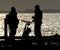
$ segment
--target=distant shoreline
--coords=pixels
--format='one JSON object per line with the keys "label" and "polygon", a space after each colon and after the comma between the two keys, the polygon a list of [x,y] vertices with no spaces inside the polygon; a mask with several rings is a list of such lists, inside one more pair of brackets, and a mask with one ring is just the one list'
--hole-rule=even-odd
{"label": "distant shoreline", "polygon": [[[60,12],[42,12],[45,13],[60,13]],[[10,13],[8,12],[0,12],[1,13]],[[16,12],[19,13],[24,13],[22,12]],[[26,13],[27,13],[27,12],[26,11]]]}

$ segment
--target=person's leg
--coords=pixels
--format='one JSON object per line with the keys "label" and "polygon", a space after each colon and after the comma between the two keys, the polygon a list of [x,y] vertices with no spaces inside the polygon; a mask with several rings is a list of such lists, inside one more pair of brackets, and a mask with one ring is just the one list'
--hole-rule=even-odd
{"label": "person's leg", "polygon": [[10,33],[10,37],[12,37],[14,39],[16,33],[16,29],[14,28],[12,28]]}
{"label": "person's leg", "polygon": [[13,46],[15,41],[15,37],[14,39],[16,33],[16,29],[12,28],[10,30],[10,34],[9,43]]}
{"label": "person's leg", "polygon": [[36,24],[35,24],[34,28],[34,32],[36,36],[41,36],[40,27],[40,25]]}

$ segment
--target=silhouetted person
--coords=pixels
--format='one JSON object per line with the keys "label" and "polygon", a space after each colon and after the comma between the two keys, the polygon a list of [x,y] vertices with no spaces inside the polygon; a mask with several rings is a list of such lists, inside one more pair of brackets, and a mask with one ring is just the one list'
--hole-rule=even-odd
{"label": "silhouetted person", "polygon": [[37,40],[38,44],[42,45],[43,44],[43,40],[41,32],[41,28],[42,20],[42,11],[40,9],[39,5],[36,5],[35,8],[35,12],[34,10],[35,15],[31,18],[35,19],[33,20],[34,22],[34,31],[35,35],[38,39],[38,42]]}
{"label": "silhouetted person", "polygon": [[37,37],[39,36],[43,36],[41,34],[41,30],[42,18],[42,12],[39,7],[39,5],[37,5],[36,4],[35,9],[34,13],[35,11],[35,16],[33,17],[34,19],[34,25],[35,23],[34,28],[34,32]]}
{"label": "silhouetted person", "polygon": [[11,35],[9,35],[11,39],[9,40],[14,40],[14,36],[15,36],[18,25],[19,21],[17,17],[17,13],[15,7],[13,7],[12,6],[11,11],[10,13],[6,15],[6,19],[4,20],[6,20],[6,24],[10,26],[9,27],[10,33],[9,34]]}

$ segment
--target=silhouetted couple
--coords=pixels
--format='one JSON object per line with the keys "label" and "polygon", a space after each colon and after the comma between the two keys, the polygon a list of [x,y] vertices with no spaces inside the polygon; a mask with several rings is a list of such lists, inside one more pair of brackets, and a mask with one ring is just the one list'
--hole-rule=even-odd
{"label": "silhouetted couple", "polygon": [[[11,11],[7,16],[6,14],[6,22],[9,26],[10,32],[10,37],[12,37],[13,38],[16,33],[16,30],[18,26],[19,21],[17,17],[16,9],[13,7],[12,6]],[[36,36],[36,37],[40,37],[40,39],[42,35],[41,34],[41,30],[42,18],[42,12],[39,7],[39,5],[36,5],[35,8],[34,14],[35,12],[35,14],[33,18],[34,20],[34,32]],[[29,34],[28,30],[23,33],[24,36],[28,34],[25,34],[28,32]],[[31,31],[30,29],[29,31]]]}

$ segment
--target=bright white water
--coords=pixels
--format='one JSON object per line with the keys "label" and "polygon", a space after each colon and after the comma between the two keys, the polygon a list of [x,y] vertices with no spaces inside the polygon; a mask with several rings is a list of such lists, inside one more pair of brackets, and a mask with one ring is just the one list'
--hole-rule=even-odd
{"label": "bright white water", "polygon": [[[42,22],[43,22],[41,27],[41,31],[43,36],[52,36],[56,34],[57,32],[60,36],[60,13],[43,13],[43,18]],[[18,16],[19,22],[19,23],[17,31],[16,36],[22,36],[23,31],[25,24],[25,23],[20,20],[30,21],[34,20],[32,18],[33,15],[34,17],[34,13],[18,13],[17,18]],[[4,18],[5,18],[7,13],[0,13],[0,36],[4,36]],[[30,36],[34,36],[34,24],[33,22],[30,26],[30,27],[32,31],[29,35]],[[9,35],[9,31],[8,29],[8,33]]]}

